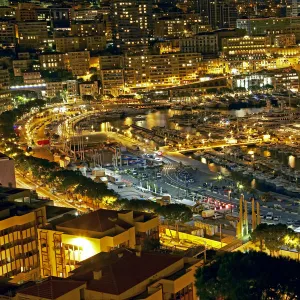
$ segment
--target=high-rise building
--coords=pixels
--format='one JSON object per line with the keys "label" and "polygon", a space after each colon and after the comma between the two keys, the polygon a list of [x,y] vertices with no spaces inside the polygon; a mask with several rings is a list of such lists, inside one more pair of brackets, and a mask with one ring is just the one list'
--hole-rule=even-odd
{"label": "high-rise building", "polygon": [[111,0],[111,7],[113,22],[112,31],[114,44],[123,51],[134,52],[147,52],[150,37],[150,33],[152,26],[152,17],[151,13],[152,9],[152,5],[151,1],[145,0]]}
{"label": "high-rise building", "polygon": [[289,17],[295,17],[300,15],[300,0],[286,0],[286,16]]}
{"label": "high-rise building", "polygon": [[237,18],[237,10],[235,6],[232,1],[228,0],[192,0],[191,3],[191,9],[201,15],[202,19],[205,24],[210,24],[213,29],[224,28],[231,28],[235,27],[235,23]]}

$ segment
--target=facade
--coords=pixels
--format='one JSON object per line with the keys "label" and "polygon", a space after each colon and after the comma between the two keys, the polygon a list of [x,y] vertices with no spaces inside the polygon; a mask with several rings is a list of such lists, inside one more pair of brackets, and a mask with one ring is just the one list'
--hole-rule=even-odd
{"label": "facade", "polygon": [[74,21],[71,25],[71,35],[78,36],[82,36],[101,35],[105,36],[105,24],[106,23],[93,20],[94,21]]}
{"label": "facade", "polygon": [[[0,186],[11,187],[16,187],[16,182],[15,173],[14,162],[12,159],[5,155],[1,153],[0,154]],[[0,96],[0,102],[1,100],[1,94]]]}
{"label": "facade", "polygon": [[65,277],[76,268],[80,262],[100,252],[108,252],[121,247],[135,248],[136,245],[142,245],[145,238],[153,238],[158,239],[158,217],[143,213],[128,211],[117,211],[100,209],[89,214],[67,220],[56,220],[55,224],[51,222],[43,228],[38,230],[39,238],[39,248],[42,276],[52,276]]}
{"label": "facade", "polygon": [[181,83],[186,83],[196,81],[198,77],[198,71],[201,60],[201,54],[197,53],[175,53],[171,54],[154,55],[136,56],[125,56],[125,88],[135,89],[136,88],[148,88],[150,89],[154,87],[173,86],[177,85]]}
{"label": "facade", "polygon": [[57,82],[47,82],[46,85],[46,97],[47,97],[51,98],[56,97],[60,94],[64,87],[63,82],[59,81]]}
{"label": "facade", "polygon": [[103,35],[95,35],[91,36],[76,36],[58,37],[54,39],[55,41],[57,51],[64,53],[78,51],[90,50],[99,51],[104,50],[106,46],[106,37]]}
{"label": "facade", "polygon": [[113,21],[112,24],[112,31],[113,39],[117,47],[118,47],[122,50],[130,52],[140,52],[145,53],[148,49],[150,37],[150,32],[152,28],[152,5],[150,1],[144,0],[132,0],[128,1],[120,0],[111,0],[111,9]]}
{"label": "facade", "polygon": [[271,37],[267,36],[258,37],[258,36],[251,37],[247,36],[237,38],[226,38],[222,40],[222,44],[223,48],[222,51],[225,58],[232,60],[249,60],[249,58],[254,59],[265,58],[266,52],[272,45],[271,41]]}
{"label": "facade", "polygon": [[299,77],[298,72],[291,68],[281,68],[283,69],[267,70],[263,70],[252,74],[240,76],[236,76],[233,80],[233,87],[243,87],[248,90],[254,87],[262,87],[268,85],[273,85],[275,90],[280,91],[290,90],[297,91],[299,90]]}
{"label": "facade", "polygon": [[62,53],[42,53],[39,57],[40,64],[42,69],[45,70],[60,70],[67,69],[67,58],[66,54]]}
{"label": "facade", "polygon": [[182,52],[187,53],[191,53],[212,54],[217,54],[218,52],[218,37],[216,33],[201,33],[189,38],[183,38],[179,40],[180,50]]}
{"label": "facade", "polygon": [[10,78],[8,69],[2,68],[0,68],[0,90],[8,90],[10,85]]}
{"label": "facade", "polygon": [[23,78],[24,84],[28,85],[35,84],[39,84],[44,83],[44,79],[41,76],[40,72],[23,72]]}
{"label": "facade", "polygon": [[47,300],[67,300],[72,299],[76,300],[91,299],[116,300],[125,299],[162,300],[168,299],[173,300],[180,299],[197,300],[196,290],[194,283],[195,272],[202,264],[199,260],[192,258],[156,253],[141,252],[130,249],[121,248],[109,253],[100,253],[80,263],[79,266],[71,272],[69,278],[63,278],[51,277],[40,283],[36,283],[31,286],[22,288],[17,293],[17,299],[37,300],[37,297]]}
{"label": "facade", "polygon": [[286,47],[295,46],[296,44],[296,38],[295,34],[279,34],[274,37],[274,46],[277,47]]}
{"label": "facade", "polygon": [[[10,90],[9,92],[10,78],[9,73],[7,69],[0,68],[0,112],[7,111],[5,110],[9,110],[12,108],[12,104],[11,95]],[[2,176],[7,176],[4,174],[0,174],[0,178]],[[15,179],[11,182],[15,184]]]}
{"label": "facade", "polygon": [[92,82],[84,82],[79,84],[79,90],[80,96],[95,96],[99,94],[99,91],[98,82],[96,81]]}
{"label": "facade", "polygon": [[23,74],[23,72],[28,71],[31,69],[32,65],[32,60],[28,59],[20,59],[16,60],[13,60],[13,66],[14,76],[22,76]]}
{"label": "facade", "polygon": [[16,43],[16,26],[14,23],[6,21],[1,21],[0,24],[0,45],[2,45],[2,47],[11,47],[11,48],[15,47]]}
{"label": "facade", "polygon": [[[25,202],[18,202],[9,201],[5,202],[1,202],[0,209],[1,218],[0,223],[1,264],[0,269],[0,275],[4,277],[13,277],[12,282],[17,283],[30,280],[34,280],[39,278],[39,262],[38,251],[37,228],[45,223],[46,214],[44,204],[46,202],[41,202],[33,204]],[[16,197],[28,198],[28,194],[26,194],[26,190],[16,190],[19,192],[14,191],[15,198]],[[6,188],[0,187],[0,193],[3,194],[12,192]]]}
{"label": "facade", "polygon": [[83,51],[79,52],[69,52],[68,55],[69,67],[73,74],[73,75],[80,76],[86,75],[89,71],[90,65],[90,53],[87,51]]}
{"label": "facade", "polygon": [[210,24],[213,29],[226,28],[234,28],[237,17],[237,9],[234,2],[225,0],[192,0],[190,4],[192,6],[191,9],[200,14],[205,24]]}
{"label": "facade", "polygon": [[48,35],[47,22],[37,21],[33,22],[18,22],[17,25],[17,29],[18,41],[21,48],[39,48],[43,43],[47,41],[48,37]]}
{"label": "facade", "polygon": [[102,94],[106,95],[109,94],[116,96],[120,95],[124,90],[124,70],[122,69],[112,68],[114,69],[104,69],[100,71],[101,80],[102,86]]}
{"label": "facade", "polygon": [[295,17],[299,16],[300,12],[300,1],[298,0],[286,0],[286,16],[289,17]]}
{"label": "facade", "polygon": [[297,42],[300,40],[300,17],[279,17],[259,18],[241,19],[237,19],[236,24],[237,28],[246,30],[247,34],[256,36],[267,35],[290,34],[295,34]]}

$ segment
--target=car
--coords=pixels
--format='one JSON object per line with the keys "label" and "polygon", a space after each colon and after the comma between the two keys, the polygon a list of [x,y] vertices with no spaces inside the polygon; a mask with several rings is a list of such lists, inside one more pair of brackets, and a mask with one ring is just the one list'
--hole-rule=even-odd
{"label": "car", "polygon": [[274,216],[273,219],[275,221],[279,221],[280,217],[278,216]]}
{"label": "car", "polygon": [[288,225],[292,225],[293,223],[294,222],[290,219],[288,219],[286,223]]}
{"label": "car", "polygon": [[266,220],[272,220],[273,218],[273,212],[268,212],[266,216]]}

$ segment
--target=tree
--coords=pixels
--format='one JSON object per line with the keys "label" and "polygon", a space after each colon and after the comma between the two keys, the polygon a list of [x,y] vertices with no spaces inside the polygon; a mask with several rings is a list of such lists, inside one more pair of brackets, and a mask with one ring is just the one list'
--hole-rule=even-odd
{"label": "tree", "polygon": [[262,252],[263,243],[264,243],[266,247],[270,252],[272,255],[280,250],[285,244],[285,237],[289,235],[292,235],[293,231],[290,229],[284,224],[269,225],[264,223],[258,225],[256,229],[252,232],[251,237],[254,242],[259,241],[260,243],[260,249]]}
{"label": "tree", "polygon": [[299,269],[300,265],[297,261],[284,258],[275,258],[260,252],[250,252],[245,254],[240,252],[232,252],[217,256],[216,260],[204,267],[197,270],[196,275],[196,284],[197,293],[201,300],[205,300],[220,299],[224,300],[281,299],[297,299],[300,294],[300,285],[299,283],[300,277]]}

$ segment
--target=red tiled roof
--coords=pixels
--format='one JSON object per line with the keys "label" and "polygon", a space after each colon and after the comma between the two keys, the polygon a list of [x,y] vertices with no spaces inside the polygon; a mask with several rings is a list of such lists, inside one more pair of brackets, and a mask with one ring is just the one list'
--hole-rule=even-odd
{"label": "red tiled roof", "polygon": [[29,295],[39,297],[46,299],[54,300],[77,288],[78,288],[83,285],[85,285],[85,282],[81,281],[76,281],[65,279],[55,277],[51,277],[47,279],[47,280],[40,283],[36,283],[35,285],[19,290],[18,293],[26,295]]}
{"label": "red tiled roof", "polygon": [[102,232],[104,232],[115,227],[115,221],[113,220],[116,220],[118,216],[118,211],[112,210],[99,209],[99,210],[93,212],[88,214],[83,215],[79,217],[65,222],[58,225],[61,227],[91,231]]}
{"label": "red tiled roof", "polygon": [[[75,270],[72,279],[79,280],[88,280],[87,289],[110,294],[119,295],[138,284],[149,278],[178,261],[182,259],[182,257],[156,253],[142,253],[139,258],[134,252],[132,253],[126,250],[122,251],[123,257],[111,260],[103,256],[101,260],[101,252],[97,259],[97,255],[93,257],[93,263],[88,267],[82,265],[82,270],[79,269]],[[98,280],[93,280],[93,271],[102,269],[102,277]],[[103,267],[103,263],[108,262]]]}

